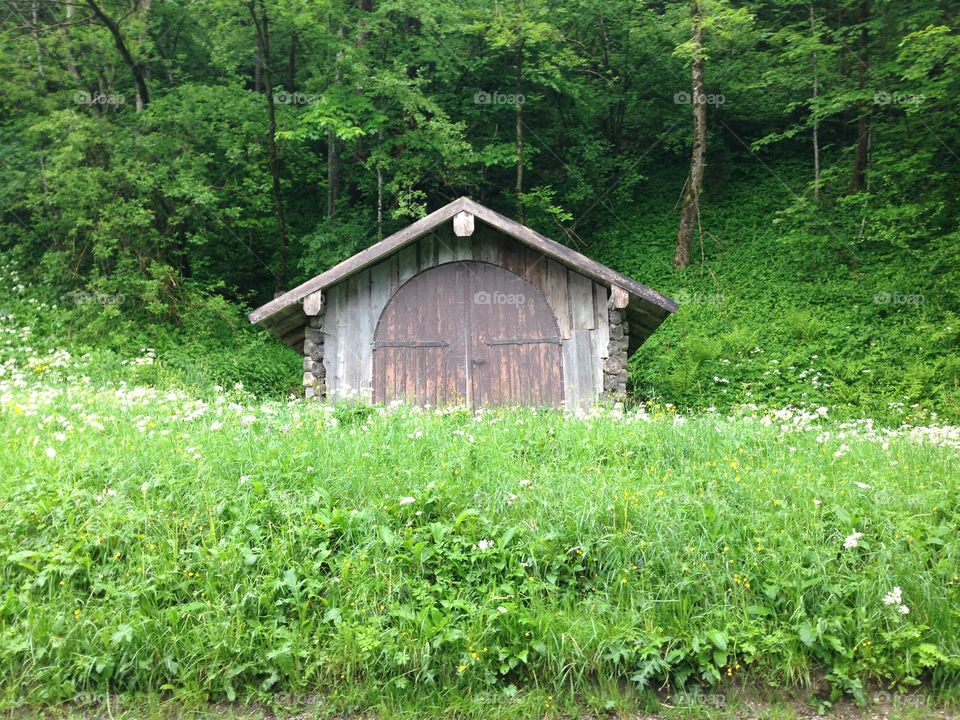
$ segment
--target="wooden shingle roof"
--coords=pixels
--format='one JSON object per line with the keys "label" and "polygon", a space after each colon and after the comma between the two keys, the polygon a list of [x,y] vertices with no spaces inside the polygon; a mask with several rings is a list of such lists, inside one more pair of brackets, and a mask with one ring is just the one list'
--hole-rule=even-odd
{"label": "wooden shingle roof", "polygon": [[251,323],[261,326],[298,351],[307,319],[303,309],[303,299],[323,290],[374,264],[430,232],[462,212],[467,212],[491,227],[607,287],[626,294],[625,309],[631,323],[631,353],[679,306],[674,300],[586,256],[492,210],[466,197],[461,197],[252,311],[248,316]]}

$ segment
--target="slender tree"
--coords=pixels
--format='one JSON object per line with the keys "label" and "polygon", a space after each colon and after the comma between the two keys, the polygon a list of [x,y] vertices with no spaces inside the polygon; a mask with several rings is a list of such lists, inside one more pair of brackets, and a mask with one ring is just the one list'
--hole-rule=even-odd
{"label": "slender tree", "polygon": [[268,128],[267,139],[269,163],[272,180],[272,191],[279,236],[279,262],[276,291],[282,290],[286,282],[287,270],[287,232],[281,186],[279,157],[276,142],[276,126],[275,103],[272,84],[272,75],[269,63],[270,53],[269,16],[264,0],[253,0],[247,5],[254,24],[257,38],[257,45],[261,53],[257,59],[264,85],[268,115]]}
{"label": "slender tree", "polygon": [[703,19],[701,6],[699,0],[694,0],[691,4],[692,44],[692,59],[691,66],[692,84],[693,144],[691,155],[690,168],[684,190],[680,214],[680,222],[672,267],[679,269],[686,267],[690,261],[694,231],[699,222],[700,205],[699,200],[703,182],[706,146],[706,100],[704,78],[704,66]]}
{"label": "slender tree", "polygon": [[517,0],[516,61],[516,72],[515,115],[516,127],[515,131],[516,145],[516,180],[515,187],[517,198],[517,210],[520,223],[526,223],[526,214],[523,200],[524,184],[524,145],[523,124],[524,56],[525,36],[523,30],[523,0]]}
{"label": "slender tree", "polygon": [[[812,136],[814,175],[814,184],[813,188],[815,201],[820,199],[820,185],[821,169],[820,165],[819,122],[817,104],[819,93],[818,54],[816,48],[812,52]],[[813,41],[817,42],[817,31],[814,5],[811,1],[809,5],[810,24]]]}
{"label": "slender tree", "polygon": [[855,61],[857,65],[858,89],[861,96],[857,101],[857,137],[854,157],[854,161],[849,189],[851,195],[865,190],[866,176],[870,139],[870,103],[862,96],[865,90],[867,77],[869,70],[868,54],[869,34],[868,24],[869,14],[869,0],[860,0],[858,18],[860,29],[858,37]]}
{"label": "slender tree", "polygon": [[[336,212],[341,178],[340,140],[332,127],[327,133],[327,217],[332,216]],[[338,41],[337,45],[335,62],[334,83],[339,84],[342,79],[342,68],[343,54],[342,43],[346,32],[342,24],[338,28],[336,36]]]}
{"label": "slender tree", "polygon": [[124,62],[132,73],[135,86],[137,112],[142,111],[149,102],[149,96],[145,68],[143,64],[135,58],[129,47],[117,22],[94,0],[87,0],[87,4],[97,18],[109,31]]}

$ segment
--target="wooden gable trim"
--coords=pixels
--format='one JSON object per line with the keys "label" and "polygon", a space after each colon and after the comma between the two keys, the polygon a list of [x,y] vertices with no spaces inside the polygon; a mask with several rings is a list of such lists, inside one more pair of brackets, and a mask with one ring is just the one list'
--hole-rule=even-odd
{"label": "wooden gable trim", "polygon": [[617,285],[630,293],[670,313],[674,312],[679,306],[675,301],[608,267],[521,224],[469,199],[464,197],[464,207],[478,218],[504,233],[532,247],[590,278],[608,286]]}
{"label": "wooden gable trim", "polygon": [[248,316],[249,322],[256,324],[291,305],[299,303],[305,296],[327,287],[340,280],[373,264],[383,257],[426,234],[461,211],[465,198],[459,198],[374,245],[360,252],[269,302],[251,312]]}
{"label": "wooden gable trim", "polygon": [[466,197],[461,197],[344,261],[251,312],[247,317],[251,323],[258,324],[303,301],[305,297],[315,294],[357,272],[369,267],[385,257],[423,236],[440,225],[458,216],[461,233],[468,228],[466,217],[478,218],[491,227],[607,287],[617,288],[617,304],[623,302],[618,291],[625,291],[633,302],[652,316],[660,318],[654,327],[679,307],[675,301],[571,249]]}

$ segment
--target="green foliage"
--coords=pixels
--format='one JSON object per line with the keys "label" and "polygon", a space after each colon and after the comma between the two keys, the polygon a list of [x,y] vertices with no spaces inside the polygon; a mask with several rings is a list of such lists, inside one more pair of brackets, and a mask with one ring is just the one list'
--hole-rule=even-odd
{"label": "green foliage", "polygon": [[839,417],[868,417],[896,424],[906,417],[915,421],[935,412],[952,419],[960,417],[960,391],[956,361],[960,308],[954,277],[956,242],[931,247],[891,246],[867,229],[864,242],[852,247],[842,244],[842,216],[820,214],[817,223],[824,236],[803,226],[808,220],[776,213],[785,178],[800,186],[797,165],[781,165],[775,177],[760,185],[751,174],[730,181],[720,196],[706,195],[704,211],[706,264],[695,263],[682,275],[666,271],[672,252],[672,219],[665,211],[675,199],[665,194],[651,197],[623,219],[623,226],[601,233],[587,252],[677,299],[682,307],[640,349],[630,364],[634,392],[691,409],[713,406],[724,409],[748,403],[764,406],[828,407]]}
{"label": "green foliage", "polygon": [[49,287],[45,293],[25,286],[23,276],[8,264],[0,265],[0,280],[13,289],[0,305],[0,326],[11,338],[3,353],[22,361],[33,353],[54,354],[61,352],[86,359],[83,371],[94,383],[127,382],[166,388],[190,388],[193,392],[208,393],[213,385],[231,387],[238,383],[257,395],[276,398],[302,392],[301,379],[302,364],[299,356],[249,325],[237,306],[220,296],[189,285],[177,288],[177,296],[167,300],[177,307],[177,324],[162,321],[162,316],[130,309],[132,302],[130,294],[85,290],[59,295]]}
{"label": "green foliage", "polygon": [[377,241],[375,219],[357,214],[342,218],[335,216],[322,222],[310,233],[304,236],[303,241],[306,250],[301,261],[301,269],[304,275],[311,277],[320,273]]}

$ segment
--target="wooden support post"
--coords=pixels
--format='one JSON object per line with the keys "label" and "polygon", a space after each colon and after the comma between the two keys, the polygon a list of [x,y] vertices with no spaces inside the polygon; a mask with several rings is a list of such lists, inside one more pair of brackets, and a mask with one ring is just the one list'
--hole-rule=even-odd
{"label": "wooden support post", "polygon": [[318,290],[304,298],[303,303],[304,314],[308,316],[316,316],[320,314],[323,308],[324,302],[322,291]]}
{"label": "wooden support post", "polygon": [[455,235],[461,237],[471,236],[474,231],[474,217],[470,212],[462,211],[454,216],[453,221],[453,226]]}
{"label": "wooden support post", "polygon": [[622,309],[627,307],[630,298],[627,290],[617,285],[613,284],[611,286],[611,296],[610,294],[613,309]]}

